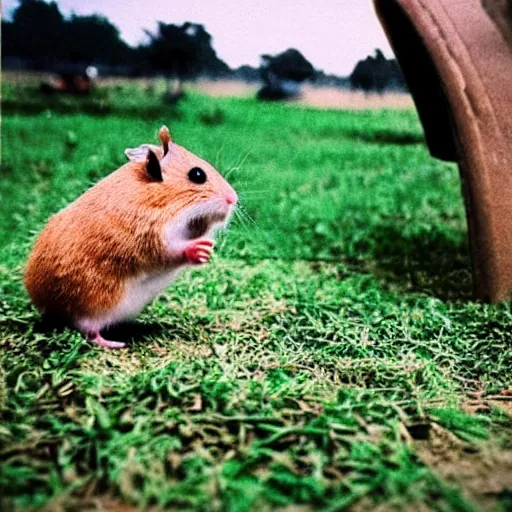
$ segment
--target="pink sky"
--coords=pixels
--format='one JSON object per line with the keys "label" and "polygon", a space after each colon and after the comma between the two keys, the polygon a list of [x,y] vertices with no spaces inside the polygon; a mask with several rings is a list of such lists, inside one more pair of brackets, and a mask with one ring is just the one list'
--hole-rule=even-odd
{"label": "pink sky", "polygon": [[[118,27],[124,40],[134,45],[145,40],[144,28],[155,30],[157,20],[179,24],[188,21],[204,24],[213,39],[213,45],[219,57],[234,68],[242,64],[259,65],[259,56],[264,53],[276,54],[290,47],[298,48],[316,68],[340,75],[348,75],[358,60],[373,52],[376,47],[382,48],[386,56],[391,56],[391,51],[375,14],[370,0],[150,0],[139,1],[128,0],[58,0],[57,4],[63,14],[68,15],[72,12],[79,14],[101,13]],[[18,4],[18,0],[3,0],[2,5],[3,14],[9,14]]]}

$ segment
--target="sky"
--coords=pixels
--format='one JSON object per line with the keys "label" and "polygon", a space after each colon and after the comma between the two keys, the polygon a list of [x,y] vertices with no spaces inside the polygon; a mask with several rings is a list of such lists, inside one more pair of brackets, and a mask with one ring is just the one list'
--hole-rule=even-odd
{"label": "sky", "polygon": [[[392,53],[374,11],[370,0],[144,0],[56,0],[63,15],[74,13],[83,15],[97,13],[106,16],[120,31],[122,38],[133,46],[146,40],[144,28],[154,32],[158,21],[181,24],[187,21],[203,24],[213,39],[213,46],[219,57],[232,67],[237,67],[243,64],[259,67],[261,54],[276,54],[294,46],[318,69],[342,76],[350,74],[357,61],[373,53],[375,48],[381,48],[387,57],[391,57]],[[18,4],[18,0],[2,0],[2,13],[8,19],[11,12]]]}

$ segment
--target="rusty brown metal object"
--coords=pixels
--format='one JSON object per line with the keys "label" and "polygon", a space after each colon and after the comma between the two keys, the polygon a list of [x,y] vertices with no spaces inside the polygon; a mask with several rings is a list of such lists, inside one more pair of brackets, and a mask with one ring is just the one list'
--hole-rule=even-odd
{"label": "rusty brown metal object", "polygon": [[505,40],[478,0],[374,0],[375,7],[407,80],[422,122],[430,152],[435,157],[458,162],[466,207],[473,274],[474,294],[477,299],[496,302],[512,297],[512,53]]}

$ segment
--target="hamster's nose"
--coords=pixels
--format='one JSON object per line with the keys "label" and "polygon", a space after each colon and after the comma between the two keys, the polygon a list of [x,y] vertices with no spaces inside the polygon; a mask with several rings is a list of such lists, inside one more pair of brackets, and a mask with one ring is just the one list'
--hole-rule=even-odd
{"label": "hamster's nose", "polygon": [[231,191],[227,194],[226,198],[226,202],[229,204],[227,205],[233,205],[237,203],[238,199],[236,192],[232,191]]}

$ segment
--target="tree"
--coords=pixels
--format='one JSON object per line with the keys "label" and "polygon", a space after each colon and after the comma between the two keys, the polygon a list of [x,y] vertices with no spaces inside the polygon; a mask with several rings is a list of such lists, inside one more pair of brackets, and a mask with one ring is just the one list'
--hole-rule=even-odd
{"label": "tree", "polygon": [[168,78],[168,85],[171,79],[178,79],[178,94],[182,93],[182,81],[194,77],[201,73],[218,75],[229,71],[229,67],[221,60],[217,56],[211,44],[211,36],[205,29],[203,25],[186,22],[181,26],[159,22],[157,34],[146,31],[150,41],[146,48],[147,57],[151,67],[154,71],[165,74]]}
{"label": "tree", "polygon": [[406,89],[405,81],[396,60],[392,59],[386,59],[380,49],[375,49],[375,57],[369,56],[357,63],[350,77],[350,82],[353,88],[360,89],[366,92],[374,90],[380,93],[387,89]]}
{"label": "tree", "polygon": [[120,38],[118,29],[106,18],[98,15],[82,16],[73,15],[66,21],[55,2],[48,3],[41,0],[20,0],[20,4],[14,12],[12,22],[2,22],[2,43],[3,57],[17,57],[30,61],[34,67],[53,68],[57,63],[68,62],[87,64],[94,62],[109,64],[120,64],[130,60],[134,51]]}
{"label": "tree", "polygon": [[2,56],[13,57],[17,56],[17,50],[18,46],[17,35],[16,29],[13,23],[2,20],[1,24],[1,28]]}
{"label": "tree", "polygon": [[118,29],[105,17],[98,15],[81,16],[73,15],[66,23],[66,58],[73,62],[100,62],[106,64],[120,64],[125,62],[130,59],[133,51],[120,37]]}
{"label": "tree", "polygon": [[271,73],[281,79],[301,82],[313,76],[315,72],[314,68],[310,62],[296,49],[290,48],[283,52],[274,56],[267,55],[262,55],[262,64],[261,68],[264,75]]}
{"label": "tree", "polygon": [[3,55],[20,57],[34,61],[40,66],[54,60],[61,50],[63,43],[64,19],[55,2],[47,3],[41,0],[20,0],[20,4],[14,13],[12,23],[2,24],[2,29],[8,28],[2,35]]}
{"label": "tree", "polygon": [[259,99],[283,99],[299,95],[300,83],[314,76],[315,70],[311,63],[296,49],[289,49],[283,52],[274,56],[266,54],[261,56],[262,60],[262,64],[260,68],[261,75],[265,85],[258,93]]}

